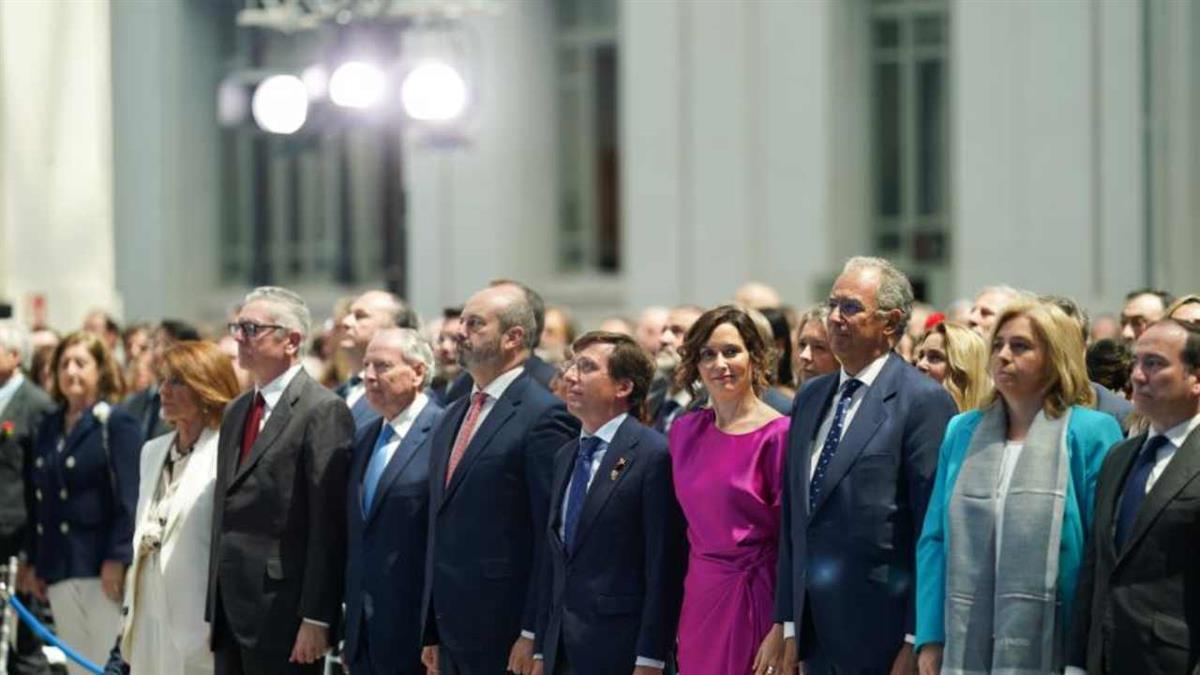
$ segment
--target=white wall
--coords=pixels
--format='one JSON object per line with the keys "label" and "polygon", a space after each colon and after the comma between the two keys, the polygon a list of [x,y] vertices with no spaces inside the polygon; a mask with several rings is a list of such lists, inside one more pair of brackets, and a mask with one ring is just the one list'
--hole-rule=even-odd
{"label": "white wall", "polygon": [[1125,291],[1143,283],[1143,259],[1140,112],[1140,26],[1137,3],[1106,3],[1071,0],[1052,2],[1012,2],[957,0],[952,7],[952,44],[954,144],[954,263],[958,293],[965,296],[987,283],[1005,282],[1037,291],[1072,295],[1089,306],[1113,309]]}
{"label": "white wall", "polygon": [[120,301],[114,287],[110,36],[108,0],[63,0],[56,2],[0,2],[0,258],[0,295],[15,300],[21,309],[30,293],[45,295],[50,324],[61,327],[76,327],[91,307],[119,309]]}

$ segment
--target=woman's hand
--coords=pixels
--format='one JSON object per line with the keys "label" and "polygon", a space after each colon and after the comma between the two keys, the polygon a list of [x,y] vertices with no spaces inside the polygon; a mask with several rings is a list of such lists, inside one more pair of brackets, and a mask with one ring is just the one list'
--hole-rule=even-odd
{"label": "woman's hand", "polygon": [[783,624],[774,624],[772,628],[762,642],[756,654],[752,668],[754,675],[783,675],[781,669],[784,652]]}
{"label": "woman's hand", "polygon": [[943,655],[943,644],[939,643],[928,643],[921,646],[918,655],[918,669],[919,675],[938,675],[941,671]]}
{"label": "woman's hand", "polygon": [[46,585],[45,581],[38,577],[36,571],[35,567],[31,564],[26,563],[19,566],[17,580],[17,591],[31,595],[44,603],[48,601],[46,595]]}
{"label": "woman's hand", "polygon": [[121,561],[107,560],[102,563],[100,578],[103,592],[113,602],[119,604],[123,602],[125,574],[125,565]]}

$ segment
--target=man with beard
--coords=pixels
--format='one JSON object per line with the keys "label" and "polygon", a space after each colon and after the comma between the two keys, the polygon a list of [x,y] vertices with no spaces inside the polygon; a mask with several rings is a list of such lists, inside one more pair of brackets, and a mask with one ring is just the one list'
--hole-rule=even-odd
{"label": "man with beard", "polygon": [[689,329],[703,313],[703,309],[694,305],[683,305],[670,310],[664,327],[660,335],[658,348],[655,354],[656,374],[648,400],[649,413],[655,429],[666,434],[675,418],[696,403],[688,390],[674,381],[675,373],[681,361],[679,350]]}
{"label": "man with beard", "polygon": [[578,434],[579,424],[549,391],[535,381],[527,364],[539,333],[527,294],[515,285],[500,283],[474,294],[464,306],[459,332],[460,359],[473,381],[471,394],[450,404],[432,438],[430,478],[430,528],[422,612],[425,649],[422,658],[428,668],[447,675],[505,672],[529,673],[532,663],[538,603],[536,573],[543,570],[554,453]]}

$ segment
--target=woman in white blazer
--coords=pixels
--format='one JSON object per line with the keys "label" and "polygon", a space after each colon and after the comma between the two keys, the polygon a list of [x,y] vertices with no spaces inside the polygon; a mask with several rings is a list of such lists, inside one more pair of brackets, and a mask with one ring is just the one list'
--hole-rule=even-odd
{"label": "woman in white blazer", "polygon": [[216,472],[219,422],[226,403],[240,392],[229,357],[209,342],[180,342],[163,354],[160,365],[162,417],[174,426],[174,431],[145,443],[140,458],[140,482],[133,547],[133,561],[126,580],[126,615],[119,647],[133,675],[197,675],[214,672],[213,659],[208,647],[209,627],[204,618]]}

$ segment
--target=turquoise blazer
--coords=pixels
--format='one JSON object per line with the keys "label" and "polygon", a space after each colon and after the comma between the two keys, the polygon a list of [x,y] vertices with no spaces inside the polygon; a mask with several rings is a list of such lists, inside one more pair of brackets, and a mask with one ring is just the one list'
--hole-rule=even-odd
{"label": "turquoise blazer", "polygon": [[[1060,550],[1060,565],[1058,575],[1058,595],[1060,603],[1060,623],[1065,629],[1070,617],[1078,573],[1085,553],[1085,539],[1091,531],[1096,485],[1103,461],[1109,449],[1123,438],[1119,425],[1111,415],[1079,406],[1073,406],[1067,432],[1069,475]],[[926,643],[943,643],[945,639],[944,605],[948,522],[948,503],[972,437],[983,415],[978,409],[955,416],[950,422],[941,446],[937,473],[917,551],[917,629],[915,640],[917,648]]]}

